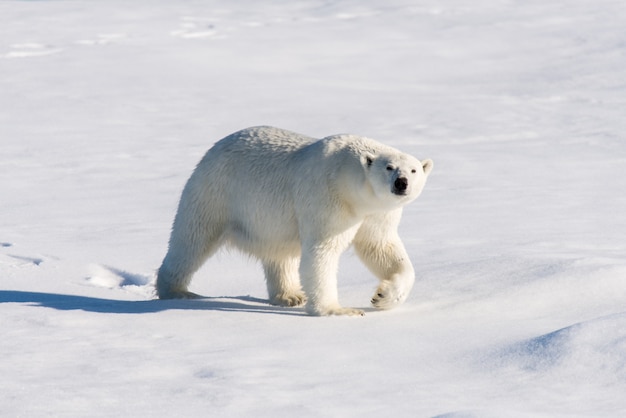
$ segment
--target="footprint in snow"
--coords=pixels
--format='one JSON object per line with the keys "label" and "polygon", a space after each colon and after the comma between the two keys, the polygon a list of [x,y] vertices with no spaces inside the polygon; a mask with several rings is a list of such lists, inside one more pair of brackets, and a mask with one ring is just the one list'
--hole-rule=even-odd
{"label": "footprint in snow", "polygon": [[21,255],[13,254],[8,254],[0,254],[0,264],[2,264],[17,268],[37,267],[46,261],[46,258],[40,257],[25,256]]}
{"label": "footprint in snow", "polygon": [[76,41],[75,40],[75,44],[87,46],[104,45],[115,43],[127,37],[127,35],[123,33],[111,33],[109,34],[101,34],[97,35],[94,39],[84,39]]}
{"label": "footprint in snow", "polygon": [[201,18],[183,17],[179,25],[179,28],[170,32],[172,36],[188,39],[199,38],[219,38],[218,33],[213,24],[206,20]]}
{"label": "footprint in snow", "polygon": [[28,265],[32,264],[33,265],[38,266],[44,262],[44,258],[13,255],[8,255],[12,258],[17,260],[21,262],[22,265]]}
{"label": "footprint in snow", "polygon": [[135,293],[140,293],[147,296],[151,296],[154,291],[151,284],[153,277],[134,273],[112,267],[95,264],[90,266],[90,274],[85,280],[89,285],[113,289],[117,288],[129,290]]}
{"label": "footprint in snow", "polygon": [[[20,267],[39,266],[47,260],[50,259],[54,259],[54,257],[48,257],[28,256],[8,253],[4,253],[0,262],[2,264],[6,264],[15,267]],[[12,248],[14,244],[7,242],[0,242],[0,249]]]}
{"label": "footprint in snow", "polygon": [[37,57],[49,55],[58,53],[62,51],[62,49],[49,45],[37,43],[23,43],[11,45],[11,49],[8,53],[4,54],[4,58],[24,58]]}

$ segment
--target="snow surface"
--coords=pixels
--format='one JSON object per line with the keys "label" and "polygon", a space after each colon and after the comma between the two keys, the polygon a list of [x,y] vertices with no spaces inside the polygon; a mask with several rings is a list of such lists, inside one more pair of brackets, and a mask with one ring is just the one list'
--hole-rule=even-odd
{"label": "snow surface", "polygon": [[[620,0],[492,0],[194,1],[59,1],[0,1],[0,403],[2,416],[84,416],[519,417],[626,416],[626,141],[626,8]],[[194,166],[213,142],[238,129],[260,124],[274,125],[317,137],[346,132],[369,136],[423,158],[433,158],[436,166],[421,197],[405,211],[401,232],[418,274],[411,298],[399,309],[383,312],[368,310],[364,318],[306,317],[302,310],[268,306],[260,266],[234,252],[212,258],[196,276],[191,290],[211,297],[196,301],[156,301],[151,282],[164,253],[179,194]],[[342,260],[339,291],[343,305],[366,307],[377,282],[350,252]]]}

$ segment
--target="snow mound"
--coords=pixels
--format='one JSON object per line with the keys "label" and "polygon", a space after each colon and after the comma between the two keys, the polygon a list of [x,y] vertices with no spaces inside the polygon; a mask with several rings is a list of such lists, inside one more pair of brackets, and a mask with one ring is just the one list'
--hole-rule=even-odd
{"label": "snow mound", "polygon": [[516,344],[504,351],[502,360],[530,373],[556,373],[566,378],[577,376],[586,376],[590,379],[608,384],[626,381],[626,336],[623,332],[626,328],[626,312],[616,314],[572,325]]}

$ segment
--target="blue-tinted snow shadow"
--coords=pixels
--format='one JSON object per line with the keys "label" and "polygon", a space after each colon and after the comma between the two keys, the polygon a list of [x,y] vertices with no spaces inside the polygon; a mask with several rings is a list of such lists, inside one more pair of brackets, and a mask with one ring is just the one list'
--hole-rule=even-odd
{"label": "blue-tinted snow shadow", "polygon": [[48,293],[0,290],[0,303],[21,303],[60,310],[79,310],[100,313],[135,314],[153,313],[172,310],[229,311],[283,315],[302,316],[306,314],[302,308],[288,308],[269,305],[267,300],[246,296],[210,298],[179,300],[155,300],[131,301],[115,300],[81,296]]}

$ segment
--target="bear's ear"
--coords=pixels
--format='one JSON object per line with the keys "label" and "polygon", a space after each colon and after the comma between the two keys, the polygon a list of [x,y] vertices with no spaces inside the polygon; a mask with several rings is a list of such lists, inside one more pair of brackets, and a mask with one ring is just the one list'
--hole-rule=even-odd
{"label": "bear's ear", "polygon": [[374,158],[372,155],[368,154],[367,154],[362,157],[363,164],[368,168],[373,164]]}
{"label": "bear's ear", "polygon": [[424,172],[427,175],[431,172],[434,165],[434,163],[431,159],[427,159],[422,161],[422,164]]}

